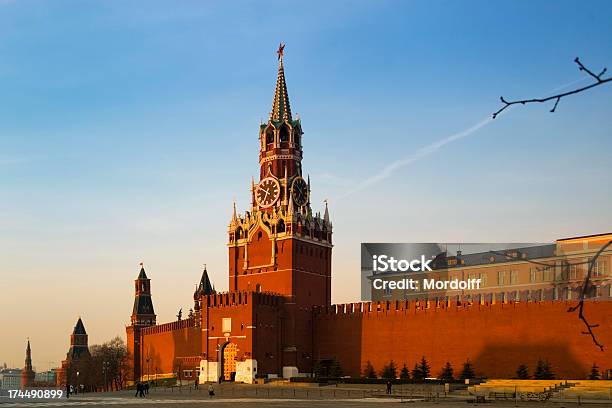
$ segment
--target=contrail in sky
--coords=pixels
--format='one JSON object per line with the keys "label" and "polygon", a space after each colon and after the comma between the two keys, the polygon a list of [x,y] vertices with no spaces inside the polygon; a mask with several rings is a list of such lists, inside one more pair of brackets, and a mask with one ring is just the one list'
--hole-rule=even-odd
{"label": "contrail in sky", "polygon": [[[339,196],[334,201],[340,200],[347,197],[391,176],[394,172],[403,167],[411,164],[435,152],[442,147],[448,144],[466,137],[489,124],[494,120],[490,114],[487,117],[481,120],[474,125],[464,130],[449,136],[419,149],[409,156],[392,162],[376,174],[364,180]],[[589,78],[585,76],[579,79],[567,83],[557,87],[549,92],[554,92],[563,89],[581,82]]]}
{"label": "contrail in sky", "polygon": [[421,148],[409,156],[395,161],[389,164],[382,170],[378,173],[366,179],[351,189],[336,198],[337,201],[364,189],[375,183],[385,179],[400,168],[411,164],[416,161],[421,159],[435,152],[442,147],[450,143],[470,135],[493,121],[492,116],[488,116],[469,128],[428,145]]}

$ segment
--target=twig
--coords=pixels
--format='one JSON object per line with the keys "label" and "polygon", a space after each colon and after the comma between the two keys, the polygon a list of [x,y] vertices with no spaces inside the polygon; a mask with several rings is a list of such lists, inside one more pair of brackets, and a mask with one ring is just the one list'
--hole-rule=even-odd
{"label": "twig", "polygon": [[[579,299],[579,303],[575,306],[569,308],[567,312],[573,312],[578,310],[578,317],[585,325],[588,330],[581,333],[586,334],[591,336],[593,343],[603,351],[605,347],[600,343],[599,343],[592,329],[599,327],[599,324],[590,324],[584,315],[584,301],[591,284],[590,280],[592,274],[592,270],[598,258],[612,243],[612,241],[609,241],[596,253],[592,260],[583,262],[570,263],[566,261],[564,265],[560,265],[566,268],[577,265],[588,264],[588,270],[582,285]],[[545,263],[523,258],[499,251],[495,251],[491,250],[490,253],[497,255],[506,257],[515,260],[522,260],[536,265],[555,268],[556,264],[550,265]],[[540,268],[536,268],[536,270],[541,270]]]}
{"label": "twig", "polygon": [[600,249],[593,258],[590,263],[587,274],[582,287],[579,301],[577,305],[568,309],[568,312],[573,312],[578,310],[578,316],[580,320],[582,320],[586,327],[587,331],[581,333],[590,335],[595,345],[599,347],[601,351],[604,351],[604,346],[600,343],[598,341],[595,335],[591,329],[596,328],[600,325],[598,324],[590,324],[584,315],[584,309],[586,293],[590,286],[590,281],[593,268],[598,258],[604,250],[605,251],[612,243],[612,241],[610,241],[600,248]]}
{"label": "twig", "polygon": [[516,104],[520,104],[524,105],[528,103],[534,103],[536,102],[541,103],[553,100],[556,100],[554,105],[550,112],[555,112],[561,98],[582,92],[595,87],[606,83],[612,81],[612,77],[602,78],[603,75],[607,72],[607,68],[605,68],[597,75],[583,65],[577,56],[574,61],[578,66],[580,71],[583,71],[596,80],[597,81],[589,85],[566,92],[543,98],[536,98],[511,101],[506,101],[502,95],[500,99],[504,105],[492,115],[493,119],[494,119],[502,112],[509,107]]}

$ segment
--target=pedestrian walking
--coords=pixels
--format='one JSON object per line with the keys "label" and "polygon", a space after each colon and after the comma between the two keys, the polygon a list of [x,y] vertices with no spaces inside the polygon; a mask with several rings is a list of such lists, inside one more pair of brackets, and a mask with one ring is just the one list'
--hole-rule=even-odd
{"label": "pedestrian walking", "polygon": [[386,393],[389,395],[393,394],[392,393],[392,383],[389,379],[386,384]]}
{"label": "pedestrian walking", "polygon": [[136,385],[136,390],[135,397],[138,397],[141,389],[141,385],[140,382],[137,382]]}
{"label": "pedestrian walking", "polygon": [[200,376],[196,375],[194,383],[194,387],[196,390],[199,389],[199,377]]}
{"label": "pedestrian walking", "polygon": [[212,384],[210,384],[208,388],[208,390],[209,398],[213,398],[215,394],[214,392],[214,388]]}

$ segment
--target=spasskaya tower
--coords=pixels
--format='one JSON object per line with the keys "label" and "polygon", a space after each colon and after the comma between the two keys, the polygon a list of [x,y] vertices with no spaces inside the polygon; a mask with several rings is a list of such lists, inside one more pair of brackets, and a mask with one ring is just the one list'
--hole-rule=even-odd
{"label": "spasskaya tower", "polygon": [[286,85],[283,62],[284,45],[280,44],[278,51],[279,66],[271,112],[268,121],[259,127],[259,156],[260,172],[258,181],[252,180],[250,210],[238,215],[235,204],[229,228],[229,291],[261,291],[277,293],[289,298],[289,302],[304,305],[329,305],[331,301],[331,268],[332,228],[326,203],[323,215],[312,212],[310,197],[310,177],[304,178],[302,170],[302,148],[303,132],[300,119],[293,119]]}

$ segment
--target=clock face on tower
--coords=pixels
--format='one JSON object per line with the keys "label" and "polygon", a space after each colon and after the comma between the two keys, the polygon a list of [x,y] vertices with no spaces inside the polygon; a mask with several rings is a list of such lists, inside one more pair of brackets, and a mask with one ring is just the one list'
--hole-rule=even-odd
{"label": "clock face on tower", "polygon": [[260,207],[265,208],[272,206],[278,199],[280,194],[280,186],[279,182],[275,179],[271,177],[267,177],[260,181],[257,187],[256,192],[256,201]]}
{"label": "clock face on tower", "polygon": [[293,200],[297,204],[295,205],[301,206],[305,205],[308,201],[308,185],[302,177],[299,176],[294,179],[292,183],[291,192]]}

